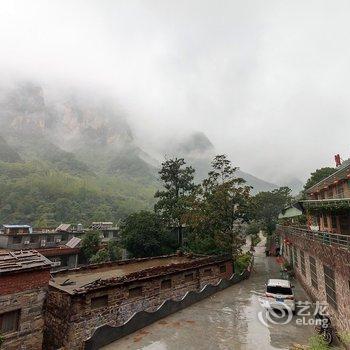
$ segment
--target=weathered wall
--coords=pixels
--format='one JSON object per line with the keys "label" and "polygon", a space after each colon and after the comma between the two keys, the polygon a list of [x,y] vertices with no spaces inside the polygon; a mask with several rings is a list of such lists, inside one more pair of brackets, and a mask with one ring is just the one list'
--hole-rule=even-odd
{"label": "weathered wall", "polygon": [[[329,267],[334,271],[335,277],[337,308],[330,306],[328,308],[333,324],[340,330],[350,330],[350,268],[350,252],[343,248],[324,244],[318,241],[314,241],[304,237],[299,237],[296,235],[289,235],[283,232],[281,227],[280,232],[283,239],[287,239],[291,244],[284,249],[284,257],[291,263],[293,262],[292,253],[292,247],[297,247],[297,267],[294,263],[294,269],[297,277],[313,300],[327,304],[324,271],[323,266],[325,265]],[[311,282],[310,262],[309,258],[310,256],[316,259],[316,271],[318,285],[316,289]],[[301,272],[300,250],[304,251],[305,261],[305,275]]]}
{"label": "weathered wall", "polygon": [[[47,349],[56,349],[60,347],[67,349],[82,349],[85,340],[91,337],[95,330],[103,325],[117,326],[126,322],[134,313],[142,311],[155,311],[166,299],[180,300],[188,291],[197,291],[207,284],[217,284],[221,278],[228,278],[233,274],[232,262],[227,261],[189,269],[183,271],[153,276],[146,279],[106,287],[97,291],[92,290],[82,295],[69,295],[51,286],[47,301],[45,341]],[[91,299],[96,297],[108,295],[108,305],[100,308],[91,308]],[[129,297],[129,289],[142,286],[142,294],[135,297]],[[171,288],[162,289],[161,282],[171,278]],[[225,271],[219,269],[225,265]],[[187,277],[192,273],[193,279]],[[211,274],[208,273],[207,269],[211,269]]]}
{"label": "weathered wall", "polygon": [[44,325],[43,306],[47,291],[49,276],[49,270],[34,272],[28,272],[24,274],[5,275],[0,277],[0,313],[4,313],[16,310],[20,310],[18,331],[13,333],[3,334],[5,340],[1,348],[5,350],[37,350],[42,349],[43,329]]}
{"label": "weathered wall", "polygon": [[191,291],[185,294],[185,296],[179,300],[171,300],[169,299],[153,312],[143,311],[136,313],[126,322],[120,326],[114,327],[107,325],[99,327],[85,343],[84,350],[96,350],[108,344],[134,332],[156,321],[173,313],[181,310],[189,306],[210,296],[215,293],[233,285],[249,277],[251,269],[251,265],[246,271],[239,275],[233,275],[228,279],[222,279],[216,284],[207,284],[199,291]]}

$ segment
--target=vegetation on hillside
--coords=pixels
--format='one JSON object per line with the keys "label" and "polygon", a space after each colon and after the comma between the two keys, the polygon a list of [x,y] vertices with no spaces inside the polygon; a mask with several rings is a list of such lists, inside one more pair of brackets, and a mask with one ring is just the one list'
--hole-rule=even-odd
{"label": "vegetation on hillside", "polygon": [[122,177],[85,175],[81,176],[75,175],[59,170],[53,170],[51,166],[44,162],[12,163],[0,162],[0,223],[27,223],[37,226],[54,226],[63,222],[69,222],[89,224],[93,221],[116,221],[126,216],[131,212],[148,208],[152,205],[155,186],[147,186],[134,179],[129,179]]}

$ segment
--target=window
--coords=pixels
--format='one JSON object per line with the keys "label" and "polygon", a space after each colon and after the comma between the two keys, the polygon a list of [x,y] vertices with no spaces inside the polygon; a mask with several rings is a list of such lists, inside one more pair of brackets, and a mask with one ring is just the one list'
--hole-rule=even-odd
{"label": "window", "polygon": [[344,188],[342,183],[340,183],[337,187],[336,189],[337,193],[337,197],[340,198],[344,198]]}
{"label": "window", "polygon": [[108,305],[108,295],[102,295],[104,296],[100,296],[91,298],[91,308],[94,309],[104,307]]}
{"label": "window", "polygon": [[54,236],[50,235],[49,234],[46,238],[46,242],[49,243],[55,242],[54,241]]}
{"label": "window", "polygon": [[323,225],[326,229],[328,227],[328,223],[327,216],[323,216],[322,219],[323,217]]}
{"label": "window", "polygon": [[310,270],[311,283],[314,288],[317,289],[318,289],[317,269],[316,264],[316,259],[311,256],[309,256]]}
{"label": "window", "polygon": [[327,198],[333,198],[333,189],[332,188],[328,190],[327,193]]}
{"label": "window", "polygon": [[18,331],[20,310],[14,310],[16,311],[5,312],[7,313],[0,314],[0,333],[9,333],[13,332]]}
{"label": "window", "polygon": [[275,286],[267,286],[267,290],[266,288],[267,293],[275,294],[288,295],[293,295],[292,289],[287,287]]}
{"label": "window", "polygon": [[167,279],[162,281],[161,282],[161,289],[169,289],[173,286],[172,285],[171,279]]}
{"label": "window", "polygon": [[34,236],[30,236],[30,243],[37,243],[38,241],[38,236],[32,235]]}
{"label": "window", "polygon": [[325,286],[326,288],[326,295],[328,303],[335,308],[337,308],[336,292],[335,285],[335,280],[334,271],[330,268],[328,266],[324,265]]}
{"label": "window", "polygon": [[139,287],[134,287],[129,289],[129,298],[133,298],[135,297],[142,296],[142,288],[141,286]]}
{"label": "window", "polygon": [[298,267],[298,258],[297,249],[294,245],[293,250],[293,254],[294,266],[297,267]]}
{"label": "window", "polygon": [[13,244],[21,244],[22,242],[22,237],[20,236],[14,236],[12,240]]}
{"label": "window", "polygon": [[300,250],[300,259],[301,271],[304,276],[306,276],[306,272],[305,261],[304,251]]}
{"label": "window", "polygon": [[333,229],[337,229],[337,217],[333,215],[332,214],[331,219],[332,227]]}
{"label": "window", "polygon": [[203,275],[206,276],[212,276],[212,269],[210,268],[206,269],[205,268]]}
{"label": "window", "polygon": [[193,273],[188,273],[186,274],[185,275],[185,282],[190,282],[194,280],[194,278]]}
{"label": "window", "polygon": [[220,268],[220,273],[225,273],[226,271],[226,265],[221,265]]}

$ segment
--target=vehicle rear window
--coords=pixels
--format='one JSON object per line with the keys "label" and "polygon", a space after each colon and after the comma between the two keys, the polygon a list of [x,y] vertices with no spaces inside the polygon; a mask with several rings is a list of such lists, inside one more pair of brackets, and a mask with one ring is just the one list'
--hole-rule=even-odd
{"label": "vehicle rear window", "polygon": [[292,290],[293,289],[284,287],[276,286],[267,286],[267,292],[273,294],[289,295],[293,295]]}

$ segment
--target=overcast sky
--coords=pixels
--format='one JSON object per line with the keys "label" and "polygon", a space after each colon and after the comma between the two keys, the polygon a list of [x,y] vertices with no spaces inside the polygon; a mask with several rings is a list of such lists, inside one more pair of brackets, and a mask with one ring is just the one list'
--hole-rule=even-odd
{"label": "overcast sky", "polygon": [[210,1],[198,0],[145,0],[141,1],[125,0],[70,0],[24,1],[2,0],[0,4],[0,73],[4,76],[23,76],[40,80],[85,87],[114,96],[128,113],[134,131],[140,141],[149,140],[147,147],[159,147],[171,134],[200,130],[208,136],[219,152],[228,153],[235,165],[264,179],[277,182],[289,177],[297,177],[304,180],[313,169],[326,165],[333,165],[333,155],[339,152],[344,159],[350,156],[350,20],[350,1],[299,0],[214,0]]}

